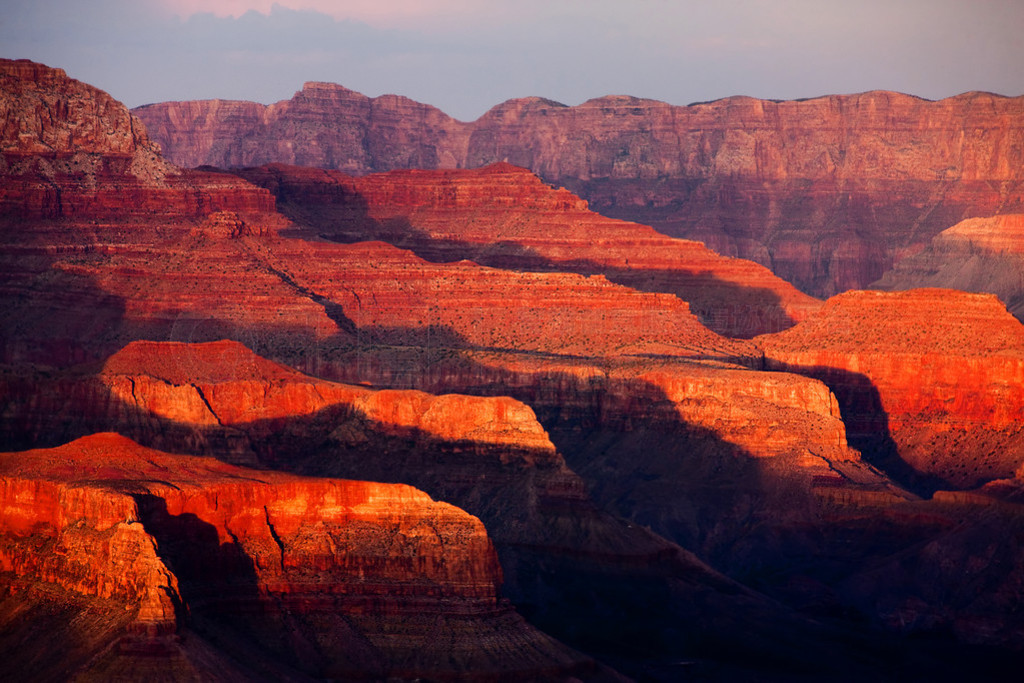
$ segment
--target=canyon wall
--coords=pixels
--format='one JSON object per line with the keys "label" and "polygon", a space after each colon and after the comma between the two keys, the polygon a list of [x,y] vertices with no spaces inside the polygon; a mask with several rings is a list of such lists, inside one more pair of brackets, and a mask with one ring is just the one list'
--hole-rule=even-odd
{"label": "canyon wall", "polygon": [[613,282],[643,291],[672,294],[687,302],[702,323],[722,335],[745,338],[786,328],[815,310],[820,304],[757,264],[741,259],[722,257],[696,242],[669,238],[646,226],[604,217],[587,209],[587,203],[564,189],[555,190],[528,171],[508,164],[495,164],[475,171],[400,171],[356,177],[333,171],[276,165],[235,171],[244,178],[273,192],[283,213],[329,239],[342,242],[382,240],[437,263],[467,259],[482,265],[515,270],[576,272],[585,275],[601,274]]}
{"label": "canyon wall", "polygon": [[230,177],[177,169],[160,155],[160,146],[149,139],[144,126],[123,105],[98,89],[67,77],[64,71],[24,60],[0,60],[0,173],[0,218],[23,220],[77,218],[84,220],[121,220],[130,216],[174,218],[201,217],[218,210],[234,211],[253,217],[274,211],[273,199],[265,192]]}
{"label": "canyon wall", "polygon": [[1009,214],[998,216],[967,219],[939,233],[924,250],[901,261],[876,282],[872,284],[872,288],[890,291],[926,287],[949,288],[972,292],[996,294],[1011,313],[1024,322],[1024,214]]}
{"label": "canyon wall", "polygon": [[870,450],[892,450],[913,469],[906,476],[921,475],[935,477],[946,486],[971,487],[995,478],[1011,477],[1024,460],[1024,325],[1010,315],[995,296],[934,289],[890,293],[869,291],[851,292],[830,299],[818,314],[785,332],[759,338],[768,367],[811,375],[827,383],[837,395],[852,442]]}
{"label": "canyon wall", "polygon": [[[3,571],[53,583],[80,594],[117,600],[136,615],[135,633],[153,639],[190,627],[208,635],[248,639],[297,670],[319,677],[428,675],[454,679],[471,672],[508,680],[587,667],[584,659],[531,628],[497,598],[501,573],[494,550],[480,521],[407,486],[321,479],[245,470],[211,460],[171,455],[142,447],[117,434],[95,434],[54,449],[0,454],[2,474]],[[274,636],[282,629],[298,631],[290,640]]]}
{"label": "canyon wall", "polygon": [[151,104],[134,110],[171,159],[183,165],[250,166],[274,162],[333,168],[356,174],[407,168],[472,168],[503,161],[530,169],[551,184],[565,187],[589,201],[595,212],[652,225],[666,234],[702,241],[719,253],[755,260],[812,295],[825,296],[870,284],[904,256],[921,250],[935,234],[964,218],[1019,211],[1024,199],[1021,170],[1024,165],[1024,99],[974,92],[935,102],[884,91],[783,102],[736,97],[684,107],[624,96],[601,97],[573,107],[534,97],[501,103],[474,122],[459,122],[436,110],[396,96],[368,98],[339,86],[310,82],[291,99],[271,105],[218,101]]}

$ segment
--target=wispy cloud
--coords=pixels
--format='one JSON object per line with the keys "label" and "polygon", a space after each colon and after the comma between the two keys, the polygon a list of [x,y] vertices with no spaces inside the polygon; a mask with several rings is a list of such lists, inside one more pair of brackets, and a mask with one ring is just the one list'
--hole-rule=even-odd
{"label": "wispy cloud", "polygon": [[164,9],[184,19],[197,14],[210,14],[224,18],[238,18],[249,12],[270,15],[276,8],[300,11],[313,11],[340,20],[356,20],[380,27],[412,26],[421,21],[444,16],[481,14],[489,4],[470,0],[159,0]]}

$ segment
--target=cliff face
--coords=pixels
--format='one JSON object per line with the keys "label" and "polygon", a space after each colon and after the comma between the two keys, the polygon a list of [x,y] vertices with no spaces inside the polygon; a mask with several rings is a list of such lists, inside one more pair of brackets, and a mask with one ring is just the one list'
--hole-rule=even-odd
{"label": "cliff face", "polygon": [[[672,295],[640,292],[609,282],[606,277],[555,273],[529,273],[483,268],[471,263],[433,264],[381,242],[344,245],[293,238],[227,237],[201,226],[188,233],[166,236],[144,225],[130,235],[89,225],[79,233],[47,229],[10,235],[1,257],[9,265],[5,282],[12,301],[5,343],[7,361],[35,359],[52,365],[106,357],[132,340],[142,338],[182,341],[209,341],[227,337],[238,339],[267,355],[292,364],[310,361],[332,348],[371,345],[423,347],[433,352],[462,348],[514,349],[525,352],[586,355],[647,353],[683,357],[714,357],[750,364],[760,363],[759,354],[751,343],[723,338],[703,326],[685,303]],[[54,278],[62,283],[60,296],[49,294]]]}
{"label": "cliff face", "polygon": [[[274,234],[284,223],[269,192],[227,174],[180,172],[154,157],[156,149],[123,107],[108,125],[119,132],[107,148],[99,138],[81,149],[71,143],[82,117],[96,116],[118,105],[96,90],[45,66],[5,61],[9,120],[21,126],[5,144],[21,161],[8,167],[7,221],[0,222],[5,291],[11,304],[3,336],[4,359],[62,364],[103,358],[138,338],[202,341],[234,336],[261,350],[264,343],[277,355],[287,347],[300,354],[329,340],[345,344],[382,343],[446,348],[472,346],[555,353],[664,353],[689,356],[709,354],[741,360],[757,357],[752,346],[720,338],[698,322],[685,303],[668,294],[642,293],[611,283],[606,277],[551,273],[518,273],[478,267],[471,263],[428,264],[406,252],[383,244],[337,245]],[[130,154],[152,155],[163,176],[135,173],[130,161],[106,171],[108,159],[127,159]],[[83,172],[70,168],[50,173],[53,160],[64,162],[68,154],[88,164]],[[574,314],[553,316],[568,306]]]}
{"label": "cliff face", "polygon": [[895,293],[852,292],[830,299],[819,314],[786,332],[759,338],[769,367],[816,376],[830,386],[837,396],[852,440],[882,439],[878,447],[890,446],[916,471],[962,487],[1012,475],[1024,460],[1021,426],[1024,413],[1024,327],[1008,313],[996,297],[947,290],[927,289]]}
{"label": "cliff face", "polygon": [[873,288],[890,291],[924,287],[938,287],[996,294],[1012,314],[1020,320],[1024,320],[1024,214],[1011,214],[984,218],[967,219],[935,236],[928,247],[918,254],[905,258],[872,285]]}
{"label": "cliff face", "polygon": [[964,218],[1014,211],[1024,200],[1021,182],[1024,100],[976,92],[933,102],[886,91],[784,102],[739,97],[682,107],[629,97],[602,97],[571,108],[535,97],[502,103],[474,122],[460,123],[435,110],[395,97],[369,99],[335,85],[309,84],[292,99],[266,107],[244,103],[164,103],[135,110],[174,161],[188,165],[249,166],[273,162],[321,166],[358,174],[412,167],[471,168],[504,161],[530,169],[548,182],[566,187],[588,200],[596,212],[649,224],[668,234],[702,241],[720,253],[756,260],[805,291],[820,296],[868,285],[905,255],[923,248],[936,233]]}
{"label": "cliff face", "polygon": [[643,291],[673,294],[686,301],[706,326],[725,336],[744,337],[782,329],[805,317],[820,304],[751,261],[722,257],[696,242],[668,238],[645,226],[604,217],[588,210],[586,203],[564,189],[554,190],[528,171],[504,163],[473,171],[400,171],[357,178],[337,172],[278,166],[238,171],[244,178],[273,191],[284,213],[299,223],[313,227],[324,237],[343,242],[381,240],[409,250],[428,260],[446,262],[467,259],[482,265],[519,270],[575,272],[586,275],[601,274],[613,282]]}
{"label": "cliff face", "polygon": [[217,100],[149,105],[137,109],[143,121],[162,146],[168,158],[183,166],[192,167],[206,164],[223,167],[256,165],[273,161],[304,166],[335,168],[352,173],[364,173],[374,169],[452,167],[464,156],[468,137],[464,126],[435,108],[393,95],[371,98],[335,84],[310,82],[289,101],[267,106],[249,102]]}
{"label": "cliff face", "polygon": [[[2,393],[8,397],[4,418],[11,439],[32,434],[35,439],[114,428],[149,444],[315,474],[409,483],[471,511],[486,523],[509,577],[505,592],[553,631],[632,643],[670,628],[686,635],[673,648],[687,648],[696,634],[724,643],[740,634],[759,639],[769,624],[787,623],[801,633],[807,624],[739,587],[650,530],[607,514],[588,494],[584,482],[569,469],[528,406],[506,397],[436,396],[413,390],[378,390],[315,379],[258,357],[236,342],[200,344],[135,342],[110,358],[92,375],[80,375],[86,369],[8,381]],[[749,448],[757,458],[777,461],[778,476],[807,483],[838,468],[853,493],[860,486],[885,489],[885,481],[870,477],[847,446],[831,393],[820,383],[795,376],[663,362],[625,361],[612,372],[582,361],[561,364],[507,352],[452,356],[418,377],[418,386],[461,387],[480,393],[509,393],[529,398],[568,445],[581,428],[604,443],[632,432],[648,433],[661,445],[654,460],[633,462],[608,489],[634,490],[655,461],[668,470],[696,462],[689,451],[700,443],[709,468],[719,468]],[[694,505],[702,518],[715,515],[716,503],[699,495],[687,496],[686,507],[659,485],[650,489],[652,501],[638,507],[652,522],[663,509],[676,520]],[[767,518],[793,500],[761,492],[755,474],[747,472],[759,518]],[[574,459],[602,470],[612,466],[599,447],[573,448]],[[623,623],[615,606],[626,601],[645,612],[645,624]],[[665,479],[696,494],[703,486],[691,476]],[[719,513],[719,535],[733,535],[738,520]],[[708,610],[729,614],[713,627],[701,625]],[[394,370],[384,351],[361,350]],[[338,358],[338,366],[373,377],[366,369]],[[218,506],[249,494],[223,491]],[[574,602],[587,595],[585,608]]]}
{"label": "cliff face", "polygon": [[74,218],[116,220],[131,216],[202,216],[221,209],[256,215],[274,211],[273,199],[265,192],[237,180],[213,174],[179,170],[161,157],[159,145],[150,140],[143,125],[120,103],[98,89],[67,77],[64,71],[23,60],[0,60],[0,140],[0,215],[20,219]]}
{"label": "cliff face", "polygon": [[[219,427],[246,433],[248,445],[258,462],[287,464],[288,457],[297,457],[298,447],[282,451],[287,444],[276,444],[272,450],[259,445],[290,419],[313,418],[326,411],[335,420],[364,425],[364,432],[350,435],[354,440],[369,440],[369,432],[420,440],[416,447],[429,449],[433,443],[444,442],[470,449],[502,451],[502,461],[519,457],[553,464],[557,462],[555,449],[529,407],[507,397],[476,397],[451,394],[433,395],[415,391],[380,391],[316,379],[259,357],[237,342],[223,341],[204,344],[133,342],[107,360],[97,378],[109,394],[107,403],[131,408],[128,414],[202,428]],[[119,417],[116,412],[108,418],[114,423]],[[119,430],[132,429],[132,425],[122,424]]]}
{"label": "cliff face", "polygon": [[[214,461],[164,454],[111,434],[96,434],[58,448],[0,455],[2,474],[3,569],[17,577],[52,582],[82,594],[114,599],[136,613],[137,630],[152,639],[186,627],[244,637],[274,652],[294,668],[316,676],[421,675],[459,676],[464,671],[528,672],[572,667],[580,662],[571,652],[535,631],[498,602],[496,588],[502,578],[494,550],[479,520],[407,486],[318,479],[244,470]],[[289,624],[304,633],[289,641],[270,637],[275,629]],[[413,647],[428,633],[452,636]],[[397,640],[389,634],[400,625],[407,638]],[[436,616],[424,621],[424,610]]]}

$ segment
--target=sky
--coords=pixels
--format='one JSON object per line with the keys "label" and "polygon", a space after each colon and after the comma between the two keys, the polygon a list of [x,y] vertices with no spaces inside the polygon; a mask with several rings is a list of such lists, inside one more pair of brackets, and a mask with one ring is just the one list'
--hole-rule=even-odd
{"label": "sky", "polygon": [[1014,96],[1024,94],[1024,0],[276,0],[0,0],[0,58],[26,58],[64,69],[71,76],[101,88],[129,106],[161,101],[220,98],[270,103],[291,97],[307,81],[331,81],[371,96],[398,94],[433,105],[462,120],[474,120],[494,105],[515,97],[540,96],[571,105],[608,94],[635,95],[680,105],[738,95],[784,100],[886,88],[935,100],[975,89]]}

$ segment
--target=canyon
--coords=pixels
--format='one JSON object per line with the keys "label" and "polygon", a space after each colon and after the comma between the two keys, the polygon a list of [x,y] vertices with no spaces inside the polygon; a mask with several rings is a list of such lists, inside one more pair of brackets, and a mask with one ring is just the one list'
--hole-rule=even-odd
{"label": "canyon", "polygon": [[[321,122],[317,138],[296,122],[294,107],[202,102],[142,109],[204,119],[219,132],[189,133],[191,144],[259,152],[261,126],[274,124],[302,167],[239,156],[214,162],[248,168],[183,170],[162,158],[154,142],[170,129],[138,119],[104,93],[40,64],[2,61],[4,132],[0,169],[0,451],[1,493],[0,638],[11,677],[38,666],[42,677],[143,677],[160,666],[182,678],[218,669],[231,679],[679,680],[980,676],[1011,681],[1024,639],[1019,627],[1022,544],[1024,328],[995,296],[940,289],[848,292],[821,302],[759,265],[591,209],[597,207],[539,173],[503,162],[471,169],[410,136],[454,130],[440,113],[402,98],[367,99],[333,85],[307,86],[304,118]],[[996,217],[957,228],[973,251],[1012,249],[1014,218]],[[325,101],[346,103],[392,132],[370,145],[322,113]],[[487,114],[514,123],[519,110],[577,110],[534,100]],[[366,160],[371,152],[398,165],[447,168],[380,172]],[[909,112],[958,104],[891,99]],[[349,136],[361,153],[339,152],[329,135]],[[1014,173],[978,160],[978,177]],[[313,168],[327,149],[341,170]],[[1001,124],[1011,140],[1019,120],[1010,110]],[[877,134],[898,126],[881,109]]]}
{"label": "canyon", "polygon": [[547,182],[585,198],[596,212],[649,225],[668,235],[701,241],[720,254],[755,260],[811,295],[823,297],[871,284],[902,259],[927,247],[931,238],[962,219],[1020,212],[1024,196],[1024,100],[975,91],[935,102],[884,90],[795,101],[774,101],[740,97],[682,106],[624,96],[600,97],[572,107],[538,97],[502,102],[474,122],[460,122],[431,107],[394,95],[370,98],[336,84],[309,82],[291,98],[271,105],[217,100],[152,104],[134,110],[171,161],[184,166],[243,167],[275,162],[333,169],[356,175],[407,168],[473,168],[503,161],[532,170]]}

